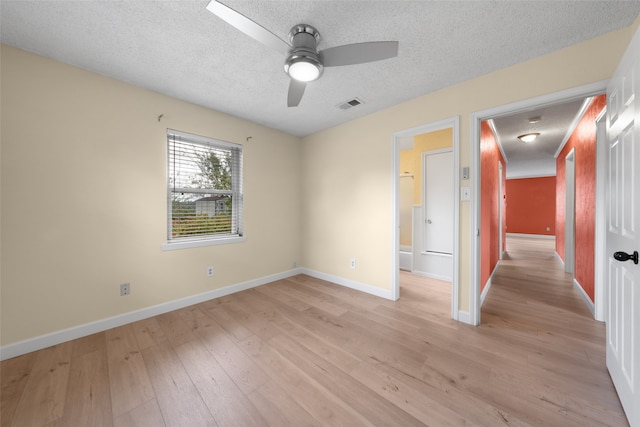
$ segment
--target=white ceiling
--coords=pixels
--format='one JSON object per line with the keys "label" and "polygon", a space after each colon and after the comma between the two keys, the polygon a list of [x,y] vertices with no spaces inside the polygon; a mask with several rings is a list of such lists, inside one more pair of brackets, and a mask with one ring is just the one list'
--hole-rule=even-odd
{"label": "white ceiling", "polygon": [[[363,41],[397,40],[400,45],[398,58],[367,64],[327,69],[321,79],[308,85],[300,106],[292,109],[286,106],[288,79],[283,70],[283,57],[236,30],[206,10],[207,0],[181,1],[0,1],[1,42],[177,98],[253,121],[295,135],[304,136],[451,85],[631,25],[640,11],[640,2],[598,1],[307,1],[222,0],[227,4],[284,39],[293,25],[303,22],[315,26],[323,36],[318,49]],[[336,106],[356,96],[365,104],[345,111]]]}
{"label": "white ceiling", "polygon": [[[508,179],[538,176],[554,176],[556,172],[556,161],[555,156],[562,143],[566,142],[577,122],[580,118],[587,99],[579,99],[499,117],[492,119],[495,132],[507,161],[506,174]],[[534,132],[541,133],[532,143],[525,143],[519,140],[516,136]],[[530,123],[529,119],[537,117],[541,120],[535,123]]]}

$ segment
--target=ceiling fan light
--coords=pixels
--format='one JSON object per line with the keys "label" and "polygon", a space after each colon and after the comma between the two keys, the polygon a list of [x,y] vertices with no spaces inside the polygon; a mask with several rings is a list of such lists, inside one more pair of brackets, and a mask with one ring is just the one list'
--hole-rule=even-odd
{"label": "ceiling fan light", "polygon": [[521,140],[522,142],[529,143],[536,139],[540,134],[540,133],[535,132],[537,133],[530,133],[519,135],[517,138]]}
{"label": "ceiling fan light", "polygon": [[322,70],[320,65],[310,61],[305,58],[300,58],[296,60],[290,62],[286,68],[288,73],[290,77],[296,80],[304,82],[309,82],[317,79],[320,75]]}

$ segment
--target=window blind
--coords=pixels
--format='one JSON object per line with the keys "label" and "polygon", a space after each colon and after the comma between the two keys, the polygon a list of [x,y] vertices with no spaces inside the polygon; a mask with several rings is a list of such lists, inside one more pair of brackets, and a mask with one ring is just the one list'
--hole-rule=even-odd
{"label": "window blind", "polygon": [[242,212],[243,199],[242,186],[242,149],[241,145],[190,134],[169,129],[167,133],[168,149],[168,242],[222,238],[243,235]]}

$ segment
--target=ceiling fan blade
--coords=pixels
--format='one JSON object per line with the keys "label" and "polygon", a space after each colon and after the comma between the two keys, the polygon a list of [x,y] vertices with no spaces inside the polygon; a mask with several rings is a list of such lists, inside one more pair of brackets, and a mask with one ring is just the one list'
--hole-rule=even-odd
{"label": "ceiling fan blade", "polygon": [[280,38],[268,30],[236,11],[216,0],[212,0],[206,7],[209,11],[237,29],[268,47],[286,55],[290,49],[290,45]]}
{"label": "ceiling fan blade", "polygon": [[294,107],[298,106],[303,95],[306,87],[306,83],[294,79],[290,79],[290,83],[288,93],[287,103],[288,107]]}
{"label": "ceiling fan blade", "polygon": [[323,66],[326,67],[350,65],[358,64],[387,59],[397,56],[399,43],[396,41],[384,41],[382,42],[368,42],[338,46],[326,49],[319,52]]}

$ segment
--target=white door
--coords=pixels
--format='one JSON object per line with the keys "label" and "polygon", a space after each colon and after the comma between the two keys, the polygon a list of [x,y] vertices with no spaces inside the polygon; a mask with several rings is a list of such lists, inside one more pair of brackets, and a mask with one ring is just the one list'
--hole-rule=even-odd
{"label": "white door", "polygon": [[[608,300],[607,304],[606,351],[607,366],[625,412],[632,427],[640,427],[640,265],[637,261],[637,254],[640,248],[640,35],[640,29],[635,35],[607,88],[607,158],[606,193],[607,211],[606,218],[607,276],[606,293]],[[627,259],[627,255],[636,253],[636,261]]]}
{"label": "white door", "polygon": [[424,184],[425,192],[424,197],[425,229],[425,252],[431,252],[443,254],[453,254],[453,249],[454,185],[452,176],[453,162],[453,152],[449,150],[443,152],[437,151],[426,152],[423,159],[424,169]]}

